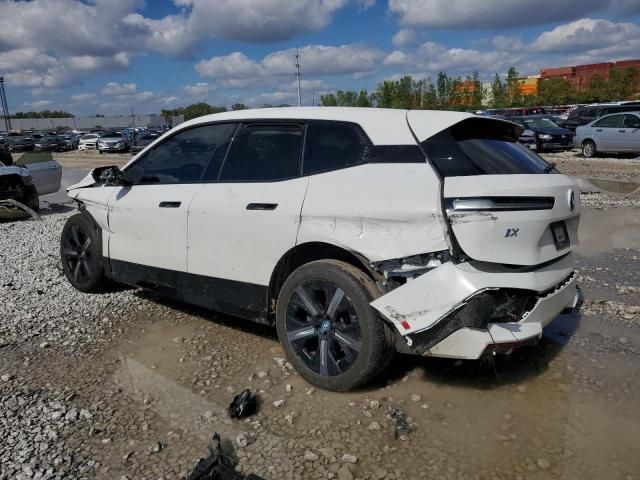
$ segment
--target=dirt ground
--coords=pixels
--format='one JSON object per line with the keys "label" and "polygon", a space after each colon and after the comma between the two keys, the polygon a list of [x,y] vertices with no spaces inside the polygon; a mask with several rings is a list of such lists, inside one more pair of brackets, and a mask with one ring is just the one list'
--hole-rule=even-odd
{"label": "dirt ground", "polygon": [[[547,328],[542,344],[517,351],[513,355],[469,362],[398,356],[378,382],[355,392],[339,394],[313,389],[285,363],[274,330],[166,300],[142,291],[128,291],[141,301],[116,314],[107,311],[86,321],[113,325],[109,333],[75,351],[53,343],[44,349],[37,339],[0,345],[0,370],[8,370],[24,392],[37,389],[69,410],[89,413],[59,430],[66,449],[72,452],[86,479],[175,479],[190,473],[214,432],[221,433],[226,450],[242,473],[255,473],[267,479],[309,478],[366,479],[636,479],[640,468],[640,213],[637,203],[640,161],[622,158],[586,160],[573,153],[547,155],[561,171],[586,179],[620,179],[637,186],[622,193],[603,191],[583,212],[580,233],[582,241],[574,256],[585,301],[578,313],[562,316]],[[259,394],[260,412],[246,420],[229,420],[226,410],[233,396],[247,386]],[[58,154],[57,159],[67,168],[126,163],[130,155]],[[396,439],[388,408],[404,408],[414,429],[405,439]],[[254,443],[237,442],[240,434]],[[0,383],[0,396],[9,387]]]}

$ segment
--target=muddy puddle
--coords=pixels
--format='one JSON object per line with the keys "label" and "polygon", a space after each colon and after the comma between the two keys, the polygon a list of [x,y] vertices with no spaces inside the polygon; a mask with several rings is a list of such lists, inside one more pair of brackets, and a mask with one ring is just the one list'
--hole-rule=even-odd
{"label": "muddy puddle", "polygon": [[593,185],[603,191],[614,193],[625,194],[629,194],[637,191],[640,186],[640,183],[634,181],[614,180],[605,179],[597,178],[589,178],[588,181]]}

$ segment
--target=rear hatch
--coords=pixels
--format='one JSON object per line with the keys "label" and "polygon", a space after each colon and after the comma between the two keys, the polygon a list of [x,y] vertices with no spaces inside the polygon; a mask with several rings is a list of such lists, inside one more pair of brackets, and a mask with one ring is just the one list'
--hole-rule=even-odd
{"label": "rear hatch", "polygon": [[516,142],[523,128],[510,122],[462,114],[457,119],[449,113],[441,122],[434,123],[434,112],[409,111],[408,122],[422,146],[429,160],[443,180],[442,192],[445,214],[456,242],[464,253],[474,260],[514,265],[537,265],[565,255],[578,241],[577,233],[579,218],[579,192],[572,178],[558,173],[553,167],[527,148]]}

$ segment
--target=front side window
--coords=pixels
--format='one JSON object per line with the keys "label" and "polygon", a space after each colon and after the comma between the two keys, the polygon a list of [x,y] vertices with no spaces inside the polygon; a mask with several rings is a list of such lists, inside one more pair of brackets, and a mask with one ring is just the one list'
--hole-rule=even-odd
{"label": "front side window", "polygon": [[242,127],[235,136],[221,170],[219,180],[229,182],[248,182],[275,181],[293,178],[300,174],[300,158],[303,135],[303,129],[300,125],[256,124],[250,124]]}
{"label": "front side window", "polygon": [[422,142],[423,147],[429,160],[443,177],[510,174],[529,174],[546,173],[552,170],[548,163],[524,146],[518,143],[512,132],[507,131],[505,126],[497,125],[482,124],[475,120],[467,120],[445,130]]}
{"label": "front side window", "polygon": [[361,163],[364,147],[357,129],[354,125],[325,122],[311,122],[307,127],[303,171],[305,175],[343,168]]}
{"label": "front side window", "polygon": [[[125,176],[135,183],[148,184],[160,183],[165,184],[197,182],[203,180],[203,175],[210,165],[211,159],[220,156],[215,154],[221,149],[236,128],[234,124],[219,124],[217,125],[205,125],[181,131],[155,147],[150,151],[139,161],[126,170]],[[218,169],[214,167],[216,174]]]}
{"label": "front side window", "polygon": [[623,115],[613,115],[604,118],[594,124],[595,127],[602,128],[620,128],[622,125],[622,121]]}

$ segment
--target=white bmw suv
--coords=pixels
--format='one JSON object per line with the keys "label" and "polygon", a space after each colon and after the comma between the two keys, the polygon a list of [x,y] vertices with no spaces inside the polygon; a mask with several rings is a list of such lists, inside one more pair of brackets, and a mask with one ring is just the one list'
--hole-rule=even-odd
{"label": "white bmw suv", "polygon": [[123,169],[102,167],[68,190],[81,212],[69,219],[62,232],[61,253],[65,275],[74,287],[85,292],[100,291],[108,280],[150,289],[173,298],[275,327],[288,359],[307,381],[330,390],[348,390],[364,383],[383,370],[394,352],[474,360],[485,354],[511,352],[514,348],[540,340],[543,327],[579,300],[570,253],[577,241],[580,206],[576,184],[517,141],[523,128],[509,122],[457,112],[340,108],[281,108],[230,112],[200,117],[172,129],[139,153]]}

